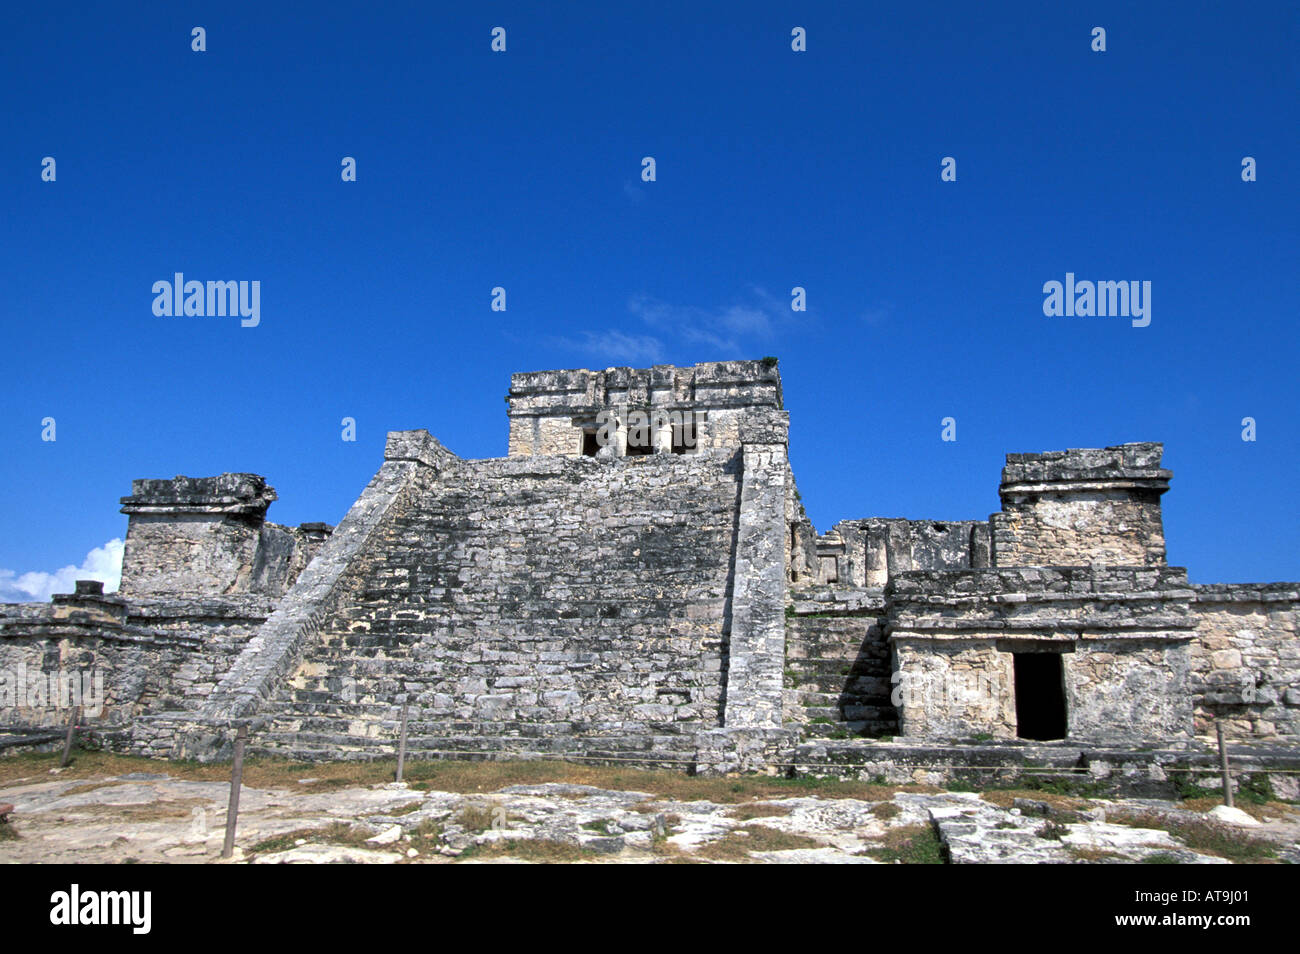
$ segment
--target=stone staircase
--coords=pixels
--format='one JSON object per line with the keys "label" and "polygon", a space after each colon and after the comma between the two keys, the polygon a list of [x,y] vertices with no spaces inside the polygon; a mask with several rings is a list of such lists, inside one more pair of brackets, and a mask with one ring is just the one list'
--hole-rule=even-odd
{"label": "stone staircase", "polygon": [[391,635],[331,633],[310,652],[310,659],[280,691],[271,722],[250,741],[253,752],[303,760],[368,759],[395,756],[399,744],[402,695],[408,696],[407,747],[408,758],[445,757],[484,759],[581,753],[586,758],[636,758],[639,763],[657,763],[680,770],[683,763],[694,763],[696,732],[712,727],[693,720],[651,722],[648,736],[642,723],[628,731],[619,722],[593,723],[576,717],[564,723],[518,705],[494,712],[454,703],[450,698],[427,688],[437,679],[438,666],[412,637],[398,642]]}
{"label": "stone staircase", "polygon": [[785,706],[787,724],[799,730],[805,739],[842,739],[891,736],[897,733],[897,713],[891,702],[891,666],[889,648],[883,637],[883,596],[879,590],[824,588],[793,592],[792,614],[786,620]]}

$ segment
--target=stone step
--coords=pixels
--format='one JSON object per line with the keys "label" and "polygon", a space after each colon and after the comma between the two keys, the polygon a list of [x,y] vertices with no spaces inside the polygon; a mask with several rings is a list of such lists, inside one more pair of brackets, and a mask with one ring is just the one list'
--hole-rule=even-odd
{"label": "stone step", "polygon": [[787,658],[785,667],[806,677],[851,678],[862,676],[888,679],[891,674],[889,667],[880,660],[864,659],[839,659],[820,657],[816,658]]}
{"label": "stone step", "polygon": [[787,633],[786,653],[788,658],[818,658],[831,659],[856,658],[861,655],[871,658],[890,659],[890,650],[888,644],[876,637],[869,637],[865,634],[855,638],[842,640],[808,639]]}
{"label": "stone step", "polygon": [[[575,751],[575,740],[572,736],[556,739],[541,739],[464,735],[408,735],[407,752],[409,757],[417,759],[424,753],[458,753],[470,758],[508,758],[530,753],[557,755],[582,755],[584,761],[604,755],[614,759],[624,757],[647,761],[692,762],[695,752],[694,739],[645,739],[623,736],[584,738],[581,753]],[[314,761],[344,759],[355,757],[392,757],[397,751],[397,739],[363,737],[337,733],[308,733],[281,731],[269,731],[256,734],[250,741],[250,752],[271,753]]]}
{"label": "stone step", "polygon": [[892,707],[890,695],[886,693],[867,694],[863,693],[845,693],[833,690],[825,691],[811,690],[800,687],[796,690],[797,704],[804,708],[842,708],[846,705],[865,705],[879,707]]}
{"label": "stone step", "polygon": [[802,734],[806,738],[841,739],[860,737],[874,737],[897,734],[897,721],[883,721],[863,721],[808,724],[801,727]]}
{"label": "stone step", "polygon": [[[445,718],[408,720],[408,737],[455,735],[539,739],[606,734],[580,723],[557,723],[553,721],[481,721]],[[297,733],[306,737],[316,734],[338,734],[346,737],[396,740],[400,732],[400,722],[394,721],[297,714],[291,711],[276,715],[271,724],[271,730]],[[692,738],[713,725],[699,722],[659,722],[647,721],[636,726],[648,736]],[[368,735],[356,735],[349,730],[357,722],[363,723]],[[641,737],[639,732],[625,737]]]}
{"label": "stone step", "polygon": [[896,709],[892,706],[847,704],[843,706],[815,706],[805,707],[804,713],[809,721],[820,718],[833,722],[874,721],[888,721],[897,719]]}

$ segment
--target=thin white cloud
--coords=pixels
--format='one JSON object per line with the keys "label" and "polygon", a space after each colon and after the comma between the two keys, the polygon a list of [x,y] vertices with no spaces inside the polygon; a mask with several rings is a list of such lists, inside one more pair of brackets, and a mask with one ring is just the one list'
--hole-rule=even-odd
{"label": "thin white cloud", "polygon": [[53,572],[31,571],[19,574],[11,570],[0,569],[0,602],[46,602],[53,593],[70,593],[75,590],[75,580],[98,580],[104,582],[104,592],[114,592],[119,588],[124,544],[121,539],[116,538],[89,552],[80,566],[69,565]]}
{"label": "thin white cloud", "polygon": [[628,310],[644,327],[647,333],[616,328],[582,332],[579,337],[551,338],[552,344],[596,356],[600,366],[612,366],[621,363],[642,367],[664,362],[667,353],[687,348],[694,352],[711,351],[720,359],[734,358],[767,346],[797,320],[788,303],[778,300],[760,287],[751,286],[747,301],[711,308],[673,304],[642,294],[629,299]]}
{"label": "thin white cloud", "polygon": [[662,361],[663,349],[659,340],[651,336],[630,334],[614,329],[600,332],[583,332],[580,339],[566,338],[557,339],[557,344],[599,357],[610,363],[627,362],[632,365],[654,364]]}

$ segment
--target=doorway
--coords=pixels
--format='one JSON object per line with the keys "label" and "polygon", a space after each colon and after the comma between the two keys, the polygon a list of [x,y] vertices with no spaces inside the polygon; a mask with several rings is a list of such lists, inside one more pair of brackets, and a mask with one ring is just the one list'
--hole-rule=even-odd
{"label": "doorway", "polygon": [[1062,654],[1053,652],[1013,653],[1015,701],[1017,721],[1017,737],[1024,739],[1042,741],[1064,739],[1067,731],[1067,719],[1062,660]]}

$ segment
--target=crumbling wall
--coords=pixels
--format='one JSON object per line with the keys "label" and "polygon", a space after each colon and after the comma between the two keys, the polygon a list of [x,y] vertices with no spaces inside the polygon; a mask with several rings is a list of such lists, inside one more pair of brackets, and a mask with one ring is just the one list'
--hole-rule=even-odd
{"label": "crumbling wall", "polygon": [[63,726],[77,704],[91,728],[118,726],[141,714],[168,709],[196,711],[271,611],[271,601],[255,595],[194,599],[142,598],[131,601],[102,594],[102,584],[81,580],[78,594],[57,594],[52,603],[0,607],[0,724],[20,726]]}
{"label": "crumbling wall", "polygon": [[187,597],[255,592],[275,596],[284,593],[330,532],[328,525],[317,523],[288,528],[264,522],[267,509],[277,495],[259,474],[229,473],[205,478],[144,479],[133,481],[133,495],[122,498],[122,512],[129,515],[120,589],[124,596],[174,595]]}
{"label": "crumbling wall", "polygon": [[989,527],[986,521],[959,521],[913,520],[898,518],[869,518],[838,522],[819,543],[826,555],[843,554],[837,558],[837,582],[843,585],[870,588],[883,588],[892,575],[913,570],[967,569],[987,566],[989,562]]}
{"label": "crumbling wall", "polygon": [[1191,648],[1192,679],[1197,734],[1209,737],[1215,734],[1214,719],[1221,719],[1227,736],[1235,739],[1300,740],[1300,590],[1295,583],[1194,585],[1197,637]]}

